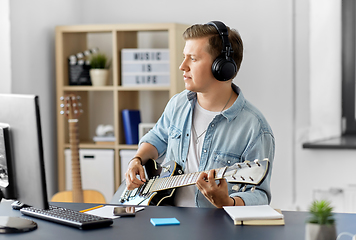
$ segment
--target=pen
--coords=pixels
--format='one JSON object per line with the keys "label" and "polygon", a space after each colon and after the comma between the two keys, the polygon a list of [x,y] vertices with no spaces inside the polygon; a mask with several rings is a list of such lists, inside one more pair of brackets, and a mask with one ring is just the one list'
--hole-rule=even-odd
{"label": "pen", "polygon": [[83,210],[79,211],[83,213],[84,212],[90,211],[96,209],[103,207],[105,205],[99,205],[97,206]]}

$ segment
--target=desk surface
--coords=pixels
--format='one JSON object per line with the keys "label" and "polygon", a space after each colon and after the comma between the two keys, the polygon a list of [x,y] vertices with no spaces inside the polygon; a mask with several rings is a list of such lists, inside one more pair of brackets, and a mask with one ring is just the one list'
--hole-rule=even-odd
{"label": "desk surface", "polygon": [[[187,240],[194,239],[214,240],[219,239],[241,239],[245,240],[252,239],[276,240],[280,239],[297,240],[304,239],[305,229],[305,221],[308,216],[306,212],[302,212],[284,211],[285,221],[285,226],[235,226],[231,218],[227,215],[223,209],[204,209],[194,208],[162,207],[150,206],[139,212],[132,218],[119,218],[114,220],[114,224],[110,227],[91,230],[82,230],[22,215],[19,211],[12,210],[10,204],[12,203],[4,200],[0,205],[0,215],[5,216],[15,216],[22,217],[34,220],[38,225],[38,229],[32,232],[1,235],[1,239],[35,239],[39,240],[44,239],[83,239],[87,240],[96,239],[118,239],[122,240],[143,239]],[[348,232],[356,234],[356,214],[343,214],[339,213],[335,215],[337,223],[337,233]],[[180,221],[180,225],[163,226],[154,227],[150,222],[151,217],[175,217]],[[91,204],[69,203],[52,203],[55,205],[77,210],[82,210],[96,205]]]}

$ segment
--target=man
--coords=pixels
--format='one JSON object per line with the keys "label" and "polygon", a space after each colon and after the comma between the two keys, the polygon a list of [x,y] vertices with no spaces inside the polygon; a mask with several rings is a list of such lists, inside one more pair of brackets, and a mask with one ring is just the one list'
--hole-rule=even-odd
{"label": "man", "polygon": [[[269,204],[271,198],[270,185],[271,170],[263,183],[252,192],[249,188],[244,192],[232,188],[233,184],[228,183],[224,180],[214,181],[214,169],[249,160],[268,158],[272,163],[275,149],[272,130],[261,113],[245,99],[241,91],[232,81],[240,67],[243,54],[243,44],[238,32],[227,27],[222,22],[212,22],[202,25],[198,24],[190,27],[184,32],[183,36],[186,41],[183,53],[184,59],[179,68],[183,73],[186,90],[172,97],[154,128],[141,139],[139,148],[134,158],[130,161],[126,175],[127,188],[131,190],[140,186],[146,181],[142,165],[149,159],[165,158],[165,162],[173,160],[179,164],[185,173],[211,170],[207,173],[200,173],[195,186],[176,188],[175,206],[219,207],[237,205],[246,205]],[[140,175],[140,181],[135,175]]]}

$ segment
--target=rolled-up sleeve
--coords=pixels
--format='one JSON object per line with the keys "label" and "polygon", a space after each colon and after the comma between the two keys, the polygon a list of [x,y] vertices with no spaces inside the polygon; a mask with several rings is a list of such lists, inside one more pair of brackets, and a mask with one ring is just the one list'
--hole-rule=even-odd
{"label": "rolled-up sleeve", "polygon": [[249,148],[244,156],[244,159],[254,160],[255,159],[264,160],[262,159],[268,158],[269,162],[270,162],[268,171],[266,176],[262,183],[258,186],[256,188],[254,192],[249,190],[254,186],[248,185],[245,192],[239,192],[231,194],[230,196],[236,196],[240,197],[244,201],[245,205],[263,205],[271,203],[271,196],[270,183],[272,171],[272,167],[274,158],[275,148],[274,138],[272,134],[268,132],[264,132],[256,139],[255,144]]}

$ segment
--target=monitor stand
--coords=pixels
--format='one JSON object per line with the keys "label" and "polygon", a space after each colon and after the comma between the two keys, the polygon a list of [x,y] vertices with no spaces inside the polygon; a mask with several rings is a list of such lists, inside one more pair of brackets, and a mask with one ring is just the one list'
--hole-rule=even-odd
{"label": "monitor stand", "polygon": [[9,233],[13,233],[28,232],[37,229],[37,225],[34,221],[18,217],[17,217],[0,216],[0,234]]}
{"label": "monitor stand", "polygon": [[[33,230],[37,229],[37,223],[31,220],[23,218],[17,217],[4,216],[0,216],[0,234],[13,233],[17,233],[33,231]],[[16,201],[16,204],[11,206],[13,207],[11,208],[16,209],[15,205],[17,206],[20,206],[21,202]],[[3,193],[0,190],[0,201],[1,203]]]}

